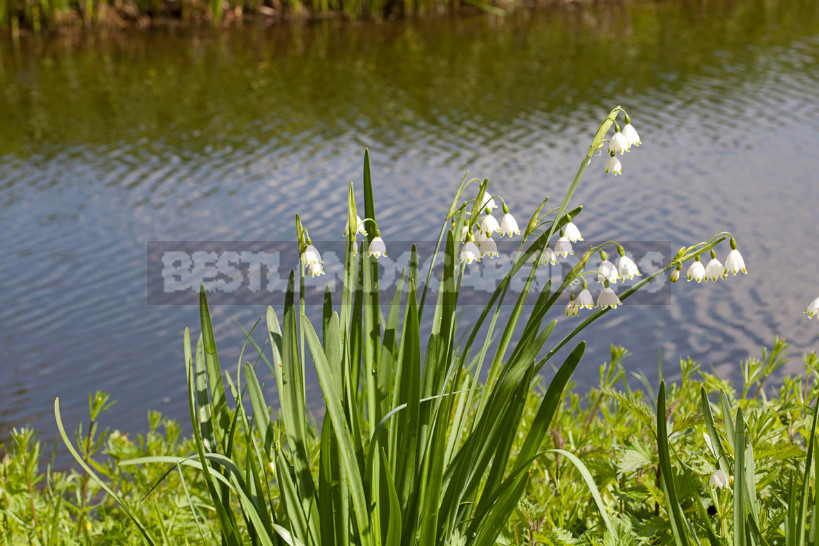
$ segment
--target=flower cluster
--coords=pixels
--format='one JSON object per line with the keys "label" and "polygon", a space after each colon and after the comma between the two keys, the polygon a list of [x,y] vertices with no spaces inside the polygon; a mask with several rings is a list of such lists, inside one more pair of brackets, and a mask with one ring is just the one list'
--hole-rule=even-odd
{"label": "flower cluster", "polygon": [[621,132],[619,125],[615,121],[615,133],[609,142],[609,152],[610,156],[605,165],[605,172],[616,176],[622,174],[622,166],[616,154],[623,155],[630,151],[631,146],[637,147],[642,143],[637,132],[631,124],[627,113],[625,117],[626,123]]}
{"label": "flower cluster", "polygon": [[689,282],[693,280],[700,284],[705,278],[715,282],[721,278],[726,278],[729,272],[736,276],[740,271],[747,275],[747,270],[742,256],[738,250],[735,240],[732,236],[730,240],[731,249],[725,260],[725,266],[716,256],[716,252],[712,249],[710,254],[711,258],[705,267],[702,265],[699,254],[696,255],[694,260],[688,268],[686,277]]}
{"label": "flower cluster", "polygon": [[499,256],[497,245],[492,236],[497,234],[501,237],[511,237],[521,233],[517,222],[502,198],[498,197],[502,202],[503,215],[499,222],[492,213],[492,209],[497,208],[495,197],[485,187],[481,205],[482,215],[471,224],[463,227],[461,235],[463,243],[460,254],[460,261],[468,265],[487,257],[491,258]]}
{"label": "flower cluster", "polygon": [[[617,265],[609,261],[607,253],[599,248],[601,262],[596,271],[585,272],[580,274],[583,287],[576,300],[572,291],[566,310],[566,316],[577,316],[582,308],[591,309],[596,307],[616,309],[621,303],[620,299],[610,286],[626,279],[642,276],[635,262],[625,254],[623,247],[618,244],[617,246],[619,257]],[[589,290],[585,275],[597,273],[597,280],[603,287],[598,297],[596,304]],[[567,230],[565,225],[562,238],[566,237]]]}

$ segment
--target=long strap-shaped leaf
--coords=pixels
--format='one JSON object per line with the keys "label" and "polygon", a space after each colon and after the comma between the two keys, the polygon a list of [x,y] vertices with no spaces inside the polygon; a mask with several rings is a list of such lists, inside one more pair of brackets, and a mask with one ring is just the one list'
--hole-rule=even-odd
{"label": "long strap-shaped leaf", "polygon": [[319,381],[338,441],[339,452],[350,489],[360,539],[365,546],[373,544],[371,525],[368,506],[352,438],[341,406],[338,386],[341,382],[341,378],[335,378],[332,374],[329,364],[323,351],[321,343],[312,325],[307,317],[302,315],[302,327],[305,333],[306,341],[313,359]]}
{"label": "long strap-shaped leaf", "polygon": [[734,442],[735,453],[734,464],[734,503],[733,512],[734,534],[734,546],[745,546],[746,542],[746,515],[745,498],[746,493],[745,484],[745,427],[742,415],[742,409],[738,407],[737,411]]}
{"label": "long strap-shaped leaf", "polygon": [[819,417],[819,398],[814,408],[811,431],[808,440],[808,448],[805,463],[801,495],[799,506],[798,521],[798,544],[805,544],[806,529],[807,521],[806,515],[808,502],[807,502],[810,478],[810,473],[812,461],[812,454],[815,448],[815,439],[817,424],[817,417]]}
{"label": "long strap-shaped leaf", "polygon": [[228,442],[227,434],[231,421],[224,389],[214,335],[204,285],[200,285],[200,313],[202,338],[212,407],[212,415],[216,440],[221,443],[223,450]]}
{"label": "long strap-shaped leaf", "polygon": [[657,435],[659,462],[664,493],[665,494],[672,535],[677,546],[688,545],[687,536],[684,525],[684,518],[677,497],[671,466],[669,453],[666,408],[666,386],[664,380],[660,386],[657,403]]}

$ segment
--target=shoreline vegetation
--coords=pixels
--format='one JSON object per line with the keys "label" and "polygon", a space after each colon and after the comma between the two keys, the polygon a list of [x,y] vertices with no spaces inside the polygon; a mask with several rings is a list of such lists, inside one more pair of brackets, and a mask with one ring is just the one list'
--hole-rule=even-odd
{"label": "shoreline vegetation", "polygon": [[[670,462],[680,509],[689,519],[702,511],[719,537],[731,536],[735,449],[733,423],[738,413],[748,418],[746,465],[750,453],[756,498],[753,507],[767,543],[780,544],[797,502],[789,493],[807,479],[815,484],[814,471],[805,467],[811,426],[811,402],[817,395],[816,354],[802,355],[806,373],[786,376],[774,386],[765,380],[788,362],[787,343],[779,339],[760,356],[740,363],[743,379],[738,387],[687,358],[659,372],[679,378],[667,384],[664,402],[668,423],[668,444],[661,447],[655,437],[658,394],[645,375],[628,371],[627,350],[612,345],[610,360],[599,367],[599,384],[582,395],[569,386],[540,449],[542,454],[529,471],[529,480],[519,502],[505,523],[496,544],[665,544],[673,541],[663,477],[663,449],[671,451]],[[125,460],[187,458],[196,450],[194,438],[182,436],[180,425],[156,412],[148,413],[149,432],[132,437],[117,430],[97,430],[94,423],[113,402],[100,392],[90,396],[91,428],[78,424],[75,438],[82,457],[156,537],[161,536],[166,543],[216,543],[220,532],[204,476],[191,465],[159,464],[121,465]],[[10,443],[0,451],[0,542],[43,544],[142,544],[129,518],[89,475],[77,468],[57,470],[47,451],[30,428],[15,430]],[[527,393],[519,430],[533,426],[546,389],[541,380]],[[309,451],[318,451],[322,435],[315,422],[308,425]],[[235,456],[238,461],[252,455],[253,448],[238,435]],[[517,434],[511,451],[516,454],[523,448],[523,435]],[[806,499],[813,511],[816,485]],[[309,470],[317,476],[321,471],[315,458]],[[816,537],[817,523],[810,523],[811,537]],[[456,538],[446,545],[466,544]]]}
{"label": "shoreline vegetation", "polygon": [[[435,16],[476,13],[485,13],[502,16],[520,8],[535,8],[565,6],[576,7],[599,2],[591,0],[0,0],[0,30],[9,30],[14,37],[22,34],[83,29],[117,29],[189,26],[227,26],[254,23],[265,25],[286,21],[311,21],[333,19],[382,21],[423,16]],[[607,0],[621,4],[623,0]]]}
{"label": "shoreline vegetation", "polygon": [[[59,437],[83,472],[39,472],[39,447],[30,430],[16,431],[2,466],[0,529],[6,541],[100,543],[201,543],[280,545],[360,545],[635,544],[688,543],[733,544],[804,544],[808,535],[819,541],[819,492],[812,468],[816,430],[817,356],[804,354],[805,375],[784,378],[778,397],[768,399],[764,383],[785,365],[788,345],[779,339],[758,358],[741,363],[742,389],[686,360],[680,361],[680,382],[665,383],[662,363],[658,366],[659,386],[637,373],[638,391],[622,363],[628,352],[612,346],[610,360],[600,368],[598,387],[582,398],[572,393],[571,379],[584,354],[587,342],[574,339],[594,322],[633,302],[632,296],[655,279],[669,275],[673,284],[684,275],[690,288],[748,273],[734,236],[727,231],[678,250],[665,266],[638,264],[614,238],[599,245],[585,242],[577,223],[584,207],[569,205],[593,158],[608,155],[594,166],[616,177],[642,141],[626,110],[618,105],[603,118],[579,167],[557,207],[546,196],[527,221],[501,196],[488,189],[489,179],[463,177],[442,222],[435,251],[422,267],[415,245],[391,297],[380,289],[378,264],[393,243],[380,236],[387,219],[377,214],[369,155],[365,149],[361,200],[349,182],[346,213],[336,217],[347,243],[341,284],[325,285],[321,319],[306,314],[305,286],[321,282],[325,264],[299,212],[295,219],[300,264],[290,270],[282,313],[271,308],[246,332],[235,370],[220,361],[204,284],[200,286],[200,332],[185,328],[182,341],[192,435],[184,441],[177,426],[151,413],[151,433],[133,442],[121,434],[98,430],[99,417],[113,402],[100,391],[89,397],[89,427],[78,426],[71,439],[63,422],[59,396],[53,403]],[[518,250],[477,318],[461,329],[463,277],[500,256],[494,238],[519,238]],[[320,424],[307,411],[304,380],[309,366],[316,370],[326,409]],[[277,405],[269,404],[260,378],[266,367],[275,378]],[[533,285],[538,269],[561,269],[563,279]],[[507,291],[520,271],[527,275],[518,297]],[[506,296],[517,298],[508,317],[498,320]],[[550,339],[560,319],[574,327]],[[267,335],[261,345],[252,335],[261,324]],[[428,293],[435,270],[438,290]],[[819,298],[805,312],[815,315]],[[524,313],[530,295],[537,301]]]}

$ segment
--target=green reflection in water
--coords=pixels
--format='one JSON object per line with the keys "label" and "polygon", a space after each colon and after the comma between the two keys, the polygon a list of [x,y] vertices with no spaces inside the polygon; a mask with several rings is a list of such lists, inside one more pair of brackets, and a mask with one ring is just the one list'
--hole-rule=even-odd
{"label": "green reflection in water", "polygon": [[[281,144],[318,150],[329,138],[365,130],[375,139],[403,142],[405,146],[454,125],[492,137],[497,125],[522,115],[563,109],[577,116],[592,118],[615,100],[627,100],[651,91],[666,90],[668,98],[691,78],[719,72],[722,82],[709,82],[710,101],[764,71],[763,59],[796,40],[812,38],[819,30],[818,3],[806,0],[757,0],[687,6],[676,4],[613,4],[591,9],[521,12],[505,20],[483,17],[382,24],[328,22],[309,26],[297,25],[186,33],[140,32],[2,43],[0,152],[26,157],[34,152],[47,155],[68,145],[142,145],[174,150],[198,151],[274,139]],[[816,71],[817,58],[793,58],[794,71]],[[697,101],[699,96],[675,96],[674,101]]]}

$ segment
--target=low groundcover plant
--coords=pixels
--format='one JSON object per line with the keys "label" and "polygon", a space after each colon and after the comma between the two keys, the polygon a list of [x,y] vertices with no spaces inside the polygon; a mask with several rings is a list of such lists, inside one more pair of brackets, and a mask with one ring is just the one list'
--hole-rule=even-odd
{"label": "low groundcover plant", "polygon": [[[572,375],[584,353],[585,341],[567,347],[587,326],[623,304],[650,281],[669,272],[674,283],[686,263],[688,280],[718,279],[747,270],[734,238],[729,232],[681,249],[666,265],[645,275],[615,240],[587,248],[558,283],[546,282],[539,292],[532,287],[538,269],[574,254],[574,243],[583,239],[576,221],[582,210],[569,204],[586,169],[600,152],[609,154],[605,171],[620,175],[620,157],[642,143],[625,110],[618,106],[603,119],[560,205],[544,213],[547,196],[525,224],[519,224],[501,195],[490,192],[486,180],[463,177],[442,226],[424,283],[415,247],[383,315],[377,261],[389,253],[389,242],[381,238],[367,152],[364,159],[362,211],[350,183],[346,227],[346,258],[338,306],[328,288],[318,329],[306,315],[305,287],[325,274],[321,254],[298,215],[295,222],[301,262],[290,274],[282,314],[269,307],[266,314],[267,342],[259,347],[248,331],[235,374],[228,373],[219,361],[204,286],[200,294],[201,331],[194,343],[186,328],[183,343],[193,437],[185,453],[151,453],[118,461],[118,469],[157,465],[164,470],[154,488],[174,472],[191,467],[207,496],[193,500],[185,486],[186,505],[202,541],[229,544],[494,544],[511,540],[560,544],[580,540],[614,543],[626,535],[682,544],[692,540],[771,540],[762,528],[772,520],[760,513],[751,488],[770,485],[755,479],[754,463],[769,455],[745,447],[759,422],[756,414],[746,426],[741,406],[724,394],[719,395],[725,431],[716,430],[707,393],[701,392],[701,415],[668,424],[673,393],[660,386],[654,411],[626,385],[620,394],[609,391],[620,360],[614,358],[603,389],[589,411],[574,403],[557,417]],[[610,478],[593,474],[560,432],[566,417],[585,414],[584,432],[604,424],[614,430],[595,450],[619,440],[638,442],[634,450],[656,469],[632,498],[602,498]],[[494,237],[521,238],[508,271],[465,332],[459,332],[459,296],[466,269],[499,255]],[[575,518],[589,501],[578,501],[576,514],[568,519],[548,520],[527,493],[536,472],[555,480],[563,461],[571,461],[575,479],[598,509],[579,524]],[[57,398],[55,412],[61,437],[84,471],[119,505],[148,544],[167,540],[168,529],[145,523],[143,511],[102,479],[87,449],[79,454],[63,428]],[[716,485],[707,503],[695,491],[703,464],[672,467],[685,431],[705,421],[713,469],[704,479]],[[810,467],[797,469],[791,475],[794,514],[786,514],[789,544],[800,544],[805,535]],[[327,410],[319,427],[309,424],[305,398],[306,366],[314,366]],[[646,496],[656,499],[651,528],[634,530],[640,517],[626,518],[629,503],[645,503]],[[278,405],[271,411],[255,368],[263,360],[276,378]],[[513,278],[520,274],[526,280],[507,317],[498,321]],[[559,302],[559,319],[578,322],[561,340],[549,341],[558,319],[546,320]],[[547,363],[555,371],[540,397],[532,394]],[[723,518],[730,502],[723,486],[733,476],[733,519]],[[434,303],[426,301],[434,269],[441,280]],[[718,246],[726,240],[731,248],[723,265],[717,257]],[[560,492],[541,479],[543,494]],[[646,430],[656,434],[656,459]],[[552,360],[566,346],[567,354],[559,365]],[[631,436],[618,436],[621,429],[639,427]],[[621,412],[622,421],[609,421],[613,411]],[[637,281],[627,288],[614,289],[628,279]],[[802,428],[788,429],[791,443]],[[637,454],[623,468],[633,472]],[[699,260],[706,252],[712,257],[705,267]],[[792,424],[804,422],[794,409]],[[560,499],[567,514],[575,509]],[[442,247],[443,264],[434,258]],[[807,449],[811,461],[813,431]],[[596,299],[590,285],[600,285]],[[711,523],[715,509],[720,523]]]}

